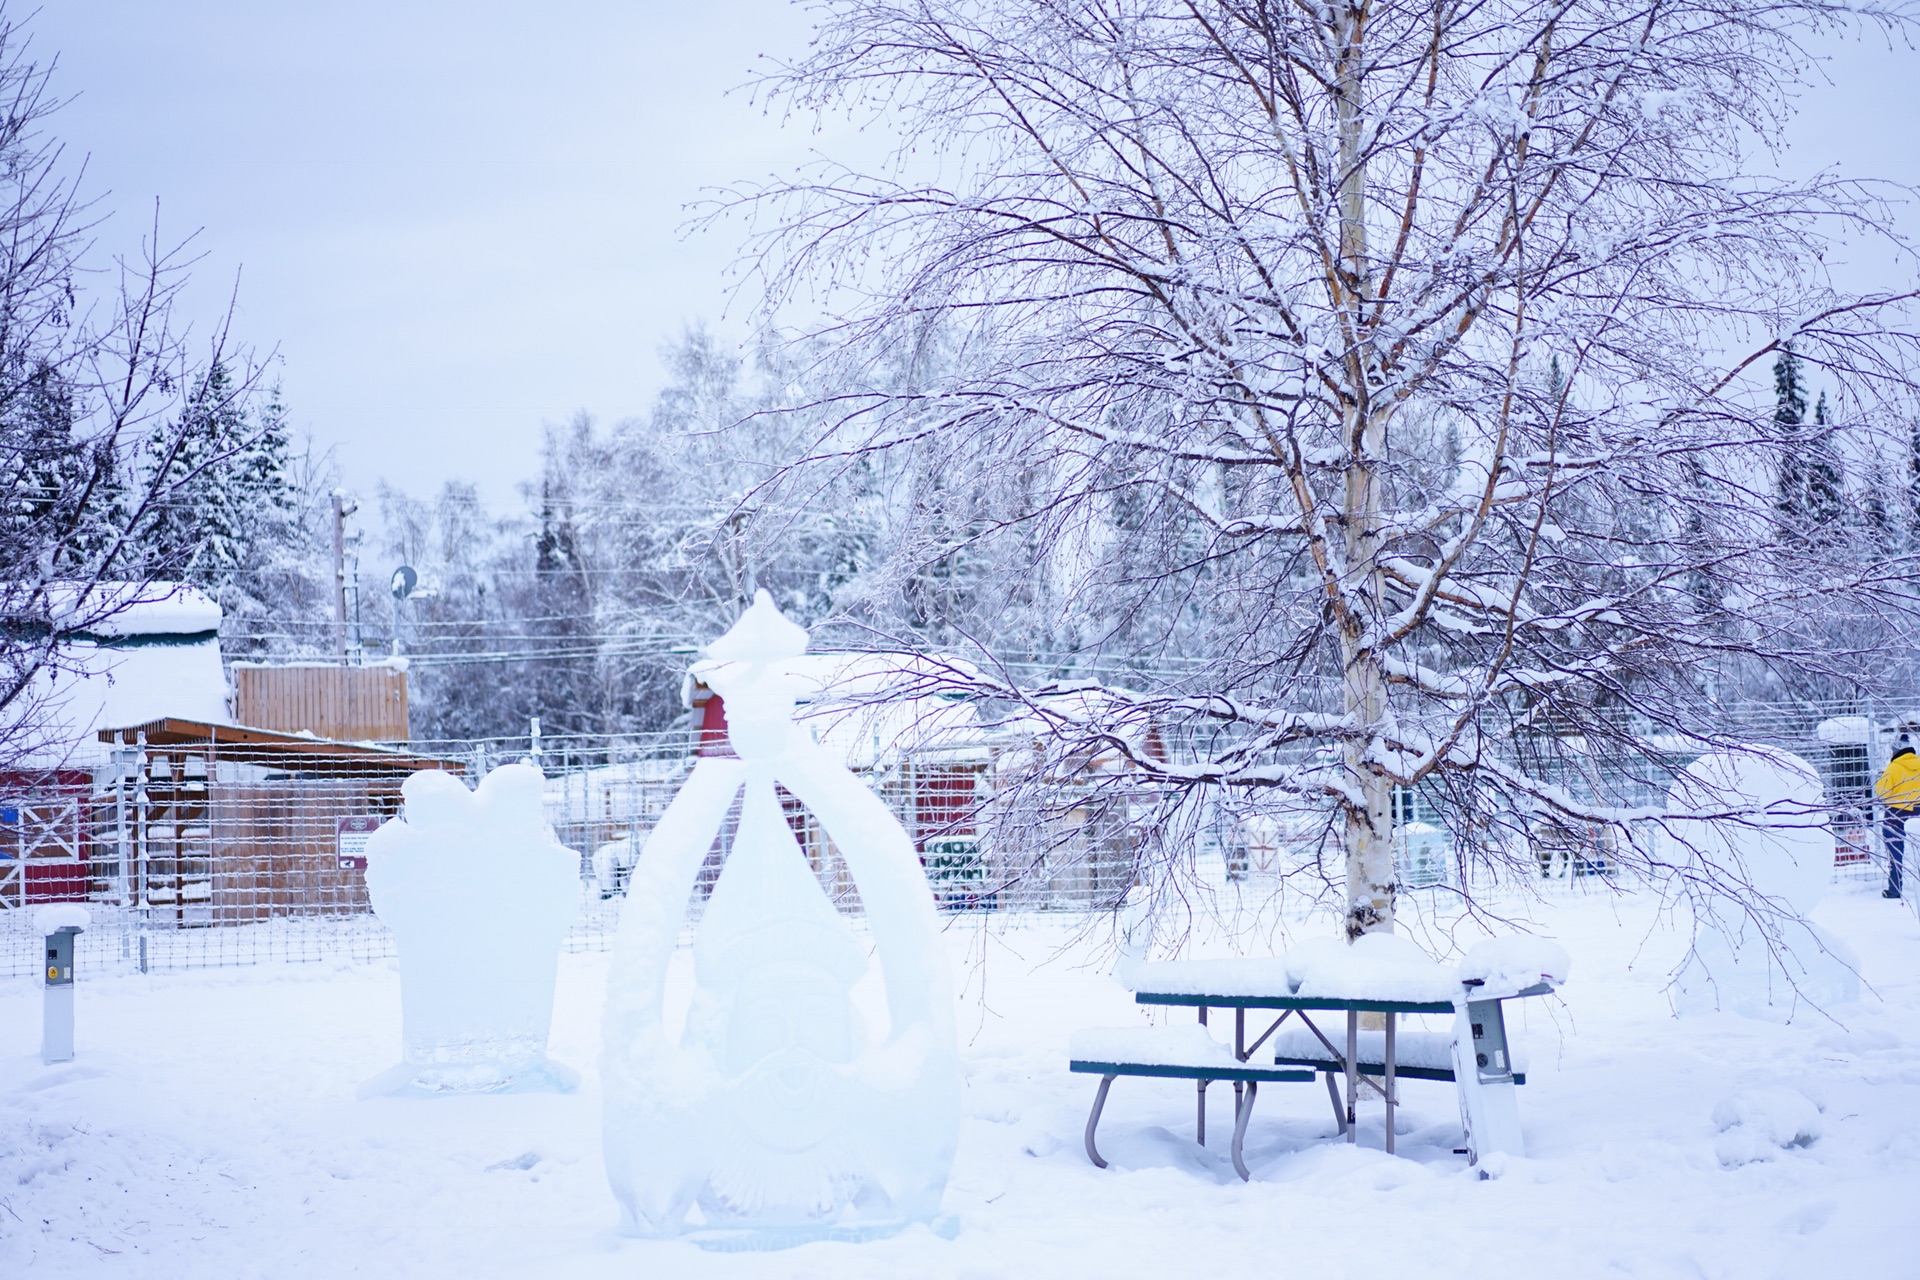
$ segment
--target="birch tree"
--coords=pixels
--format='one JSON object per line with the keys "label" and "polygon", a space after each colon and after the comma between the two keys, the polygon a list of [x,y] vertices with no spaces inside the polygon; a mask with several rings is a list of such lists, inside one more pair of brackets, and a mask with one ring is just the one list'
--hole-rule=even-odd
{"label": "birch tree", "polygon": [[[1088,642],[1189,660],[1106,691],[1100,717],[1073,719],[1011,678],[992,687],[1179,796],[1199,787],[1245,789],[1331,817],[1349,935],[1393,927],[1395,787],[1443,789],[1462,859],[1518,869],[1541,823],[1632,830],[1631,781],[1655,785],[1662,739],[1708,743],[1703,712],[1730,666],[1785,664],[1854,679],[1862,654],[1783,641],[1799,619],[1897,611],[1907,561],[1852,566],[1776,536],[1769,366],[1789,345],[1867,430],[1912,421],[1911,282],[1869,296],[1841,288],[1821,266],[1833,238],[1890,242],[1879,189],[1826,175],[1790,182],[1770,164],[1815,32],[1840,25],[1904,33],[1902,7],[1796,0],[823,0],[813,47],[762,86],[788,110],[863,113],[901,138],[896,163],[873,173],[827,169],[737,197],[759,228],[754,252],[775,309],[805,290],[842,357],[816,463],[909,452],[929,471],[1019,497],[1000,527],[1038,546],[1030,574],[1055,576],[1106,628]],[[957,336],[950,374],[906,394],[878,385],[889,334],[939,321]],[[1668,875],[1650,844],[1628,840],[1621,856]]]}

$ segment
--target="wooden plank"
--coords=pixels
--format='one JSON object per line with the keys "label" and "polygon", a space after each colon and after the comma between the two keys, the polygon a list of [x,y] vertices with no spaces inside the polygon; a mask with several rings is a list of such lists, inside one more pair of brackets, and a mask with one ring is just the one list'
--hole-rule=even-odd
{"label": "wooden plank", "polygon": [[409,738],[408,680],[405,670],[387,665],[366,666],[318,665],[273,666],[234,664],[236,718],[247,725],[293,733],[307,732],[331,740],[397,742]]}
{"label": "wooden plank", "polygon": [[362,914],[370,909],[362,870],[338,866],[335,819],[345,816],[392,816],[392,807],[360,781],[297,779],[251,784],[221,784],[214,793],[212,828],[215,919],[222,924],[258,922],[277,917],[323,917]]}

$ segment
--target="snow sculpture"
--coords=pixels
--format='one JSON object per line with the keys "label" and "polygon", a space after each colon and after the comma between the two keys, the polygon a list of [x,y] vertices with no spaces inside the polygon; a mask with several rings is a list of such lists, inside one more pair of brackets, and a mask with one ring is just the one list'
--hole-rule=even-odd
{"label": "snow sculpture", "polygon": [[[703,758],[652,832],[629,881],[610,975],[604,1025],[604,1156],[627,1231],[650,1235],[684,1234],[712,1247],[771,1248],[819,1238],[868,1239],[935,1216],[952,1162],[958,1127],[959,1071],[951,992],[933,902],[912,844],[896,820],[867,788],[791,723],[796,689],[783,664],[805,651],[806,632],[783,617],[763,590],[732,629],[709,648],[708,680],[724,699],[736,759]],[[807,806],[843,855],[858,887],[885,984],[885,1029],[870,1029],[851,997],[869,959],[816,881],[781,811],[776,782]],[[695,877],[736,794],[742,797],[737,833],[693,942],[694,991],[677,1036],[664,1014],[666,977]]]}
{"label": "snow sculpture", "polygon": [[366,879],[374,911],[394,932],[401,973],[404,1062],[364,1085],[361,1095],[571,1089],[579,1077],[546,1057],[559,950],[580,903],[579,856],[558,843],[543,815],[543,775],[530,765],[514,764],[495,769],[472,791],[450,773],[416,772],[404,782],[405,817],[384,823],[368,840]]}
{"label": "snow sculpture", "polygon": [[1818,774],[1800,757],[1771,748],[1749,747],[1740,751],[1705,755],[1681,772],[1670,790],[1667,827],[1698,874],[1745,882],[1749,908],[1722,896],[1697,908],[1695,946],[1674,981],[1674,1008],[1684,1016],[1726,1009],[1752,1018],[1785,1021],[1802,1005],[1824,1009],[1859,997],[1857,962],[1848,946],[1806,918],[1831,885],[1835,847]]}

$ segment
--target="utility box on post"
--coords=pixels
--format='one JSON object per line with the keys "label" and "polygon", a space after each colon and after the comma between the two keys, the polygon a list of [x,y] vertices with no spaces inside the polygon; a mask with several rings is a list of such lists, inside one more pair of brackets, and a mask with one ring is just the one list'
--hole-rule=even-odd
{"label": "utility box on post", "polygon": [[36,912],[36,928],[45,937],[45,945],[42,1060],[49,1065],[69,1061],[74,1058],[74,998],[76,938],[91,921],[86,909],[76,904],[58,904]]}
{"label": "utility box on post", "polygon": [[1500,998],[1475,999],[1470,987],[1468,997],[1456,1002],[1455,1076],[1471,1161],[1477,1166],[1490,1153],[1524,1156],[1524,1142],[1519,1119],[1512,1057],[1504,1023],[1503,1002]]}

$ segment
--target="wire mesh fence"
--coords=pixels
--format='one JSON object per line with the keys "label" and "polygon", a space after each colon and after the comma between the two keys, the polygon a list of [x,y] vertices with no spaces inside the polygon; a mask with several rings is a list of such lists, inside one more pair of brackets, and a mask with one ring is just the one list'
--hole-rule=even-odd
{"label": "wire mesh fence", "polygon": [[[531,759],[547,773],[546,813],[560,841],[580,856],[581,911],[566,944],[574,950],[607,948],[639,849],[710,741],[693,732],[606,739],[527,739],[387,746],[329,743],[294,735],[158,722],[119,737],[105,768],[0,774],[0,977],[36,973],[40,963],[32,907],[58,901],[85,901],[95,922],[78,943],[82,965],[150,970],[287,961],[365,961],[392,955],[392,939],[371,911],[364,880],[365,834],[401,811],[401,783],[417,768],[440,768],[472,778],[505,761]],[[1183,859],[1194,877],[1254,899],[1310,864],[1328,868],[1333,828],[1325,813],[1264,814],[1201,796],[1173,815],[1158,794],[1097,766],[1039,767],[1030,744],[981,738],[967,748],[881,758],[862,775],[912,836],[937,905],[945,912],[1086,912],[1110,909],[1127,893],[1146,858]],[[1900,725],[1920,722],[1920,703],[1855,706],[1808,704],[1730,709],[1724,731],[1792,750],[1821,769],[1834,823],[1838,877],[1867,880],[1884,874],[1871,781]],[[1435,799],[1411,789],[1395,800],[1400,880],[1409,891],[1457,889],[1463,872]],[[1557,893],[1620,888],[1618,861],[1604,833],[1545,828],[1532,836],[1541,886]],[[796,799],[783,795],[790,827],[825,893],[846,913],[860,912],[858,887],[831,835]],[[702,867],[689,908],[697,917],[725,864],[738,815],[730,815]],[[1660,791],[1659,780],[1635,779],[1630,787]]]}

